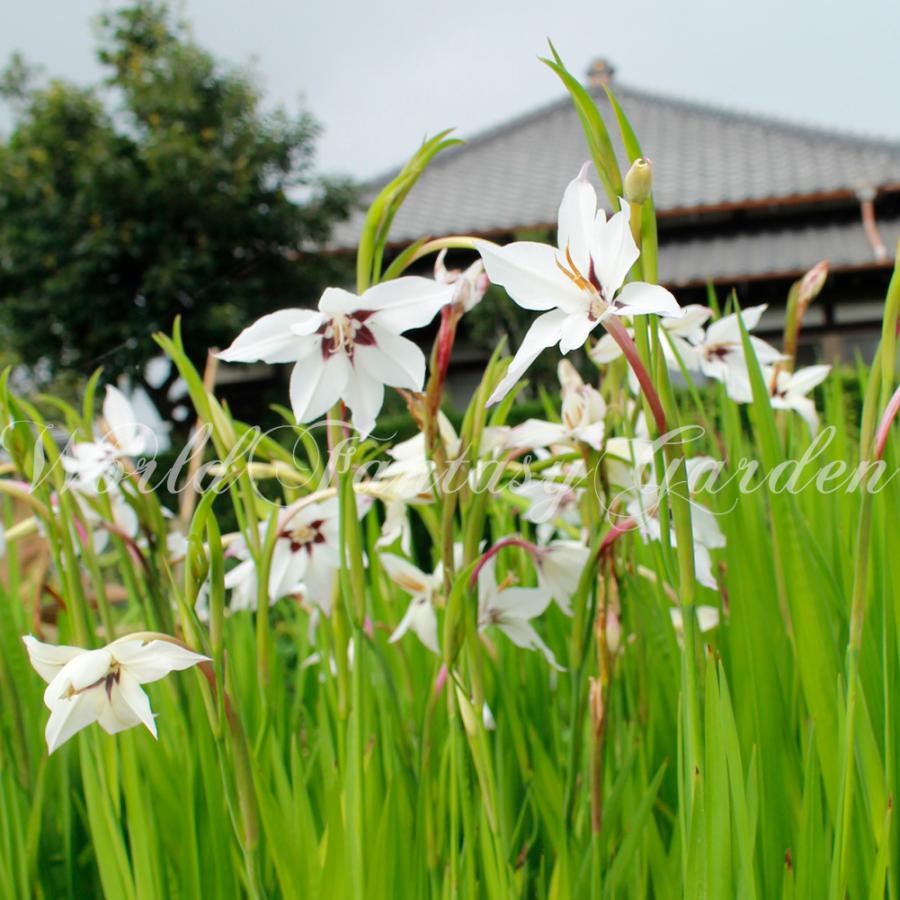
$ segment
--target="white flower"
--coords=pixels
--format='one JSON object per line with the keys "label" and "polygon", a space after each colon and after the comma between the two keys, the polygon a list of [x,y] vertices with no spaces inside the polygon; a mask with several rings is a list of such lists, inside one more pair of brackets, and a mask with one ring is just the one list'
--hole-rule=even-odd
{"label": "white flower", "polygon": [[[738,402],[750,402],[752,398],[738,315],[732,314],[715,321],[708,327],[703,341],[692,347],[684,346],[683,359],[688,369],[699,369],[704,375],[725,383],[729,397]],[[749,341],[761,366],[784,360],[785,356],[769,344],[750,334]],[[757,326],[766,304],[742,310],[740,317],[748,333]]]}
{"label": "white flower", "polygon": [[440,564],[433,574],[427,574],[410,562],[394,554],[382,554],[380,558],[385,571],[392,581],[412,597],[405,614],[390,637],[390,642],[397,642],[407,631],[412,630],[426,647],[435,653],[439,653],[437,630],[437,621],[433,605],[433,598],[441,589],[443,582],[443,571]]}
{"label": "white flower", "polygon": [[[715,515],[705,507],[691,499],[690,505],[695,572],[697,582],[711,589],[718,590],[718,585],[713,573],[709,550],[724,548],[726,541]],[[635,522],[643,540],[647,542],[662,539],[661,524],[659,520],[660,492],[654,483],[635,488],[627,505],[627,513]],[[695,484],[701,473],[708,470],[712,460],[707,457],[695,457],[686,462],[686,473],[689,489]],[[670,529],[672,546],[676,545],[675,531]]]}
{"label": "white flower", "polygon": [[53,752],[77,732],[97,721],[110,735],[142,723],[157,738],[156,725],[147,695],[140,686],[160,679],[172,671],[186,669],[208,658],[165,640],[123,637],[101,649],[89,651],[76,647],[44,644],[29,636],[23,636],[33,667],[48,684],[43,699],[51,713],[45,732],[49,753]]}
{"label": "white flower", "polygon": [[590,549],[579,542],[568,540],[555,540],[546,546],[537,548],[534,554],[534,561],[537,569],[539,586],[548,593],[566,615],[572,615],[570,600],[577,588],[582,573],[590,555]]}
{"label": "white flower", "polygon": [[442,249],[435,262],[434,273],[435,282],[454,286],[454,292],[453,303],[459,307],[463,312],[468,312],[476,306],[482,299],[490,283],[484,271],[483,261],[478,260],[470,265],[466,270],[447,270],[445,263],[447,249]]}
{"label": "white flower", "polygon": [[[269,571],[268,598],[270,606],[282,597],[302,592],[309,601],[328,616],[330,612],[334,578],[340,566],[340,540],[337,499],[332,499],[304,505],[298,508],[288,507],[281,513]],[[257,608],[258,582],[255,562],[251,557],[245,542],[241,539],[234,544],[234,552],[242,561],[225,575],[225,587],[232,590],[230,605],[231,611]],[[260,533],[263,537],[267,526],[260,525]]]}
{"label": "white flower", "polygon": [[637,282],[623,285],[630,269],[640,255],[629,226],[629,205],[621,200],[621,210],[607,221],[604,211],[597,209],[596,193],[586,177],[587,163],[566,189],[559,210],[557,248],[537,242],[516,242],[500,247],[483,242],[476,243],[491,282],[502,285],[516,303],[527,309],[545,311],[531,325],[505,376],[487,402],[494,403],[503,398],[542,350],[558,343],[562,354],[582,346],[593,329],[609,315],[630,316],[654,313],[680,317],[681,310],[672,294],[660,286]]}
{"label": "white flower", "polygon": [[[580,459],[564,466],[558,463],[540,473],[546,478],[528,478],[511,489],[512,494],[528,502],[528,506],[524,514],[524,518],[537,526],[538,539],[545,544],[556,530],[558,520],[576,527],[581,523],[578,505],[583,488],[573,486],[573,482],[581,481],[585,474],[585,466]],[[536,455],[540,456],[540,449]]]}
{"label": "white flower", "polygon": [[[680,318],[666,318],[660,323],[678,349],[687,368],[695,360],[690,351],[690,347],[703,341],[705,335],[704,326],[712,314],[712,310],[708,307],[697,304],[691,304],[682,308],[684,315]],[[589,356],[598,365],[608,364],[622,355],[622,349],[610,334],[603,334],[589,351]],[[667,340],[663,339],[662,346],[671,368],[677,369],[678,366]],[[689,346],[685,354],[685,343]]]}
{"label": "white flower", "polygon": [[290,382],[290,396],[294,415],[299,423],[316,420],[341,398],[351,410],[353,425],[364,437],[371,432],[382,405],[385,385],[421,392],[425,376],[425,357],[419,348],[400,333],[427,325],[441,308],[453,299],[455,288],[420,277],[403,277],[371,287],[360,296],[338,288],[327,288],[319,301],[318,310],[286,309],[264,316],[240,333],[231,346],[218,355],[225,362],[295,363]]}
{"label": "white flower", "polygon": [[599,392],[592,386],[585,383],[567,360],[561,360],[558,369],[562,390],[562,401],[561,422],[557,423],[536,419],[529,419],[509,431],[505,442],[507,447],[533,449],[555,445],[571,445],[586,444],[596,450],[601,449],[605,433],[606,404]]}
{"label": "white flower", "polygon": [[139,456],[150,451],[154,436],[151,430],[141,423],[130,401],[118,388],[108,384],[102,410],[103,433],[95,440],[71,444],[61,459],[64,471],[70,476],[74,488],[84,492],[96,492],[99,480],[112,472],[119,459]]}
{"label": "white flower", "polygon": [[542,614],[552,599],[547,591],[540,588],[526,588],[510,587],[498,590],[495,573],[495,562],[493,558],[483,565],[478,577],[478,589],[479,597],[478,620],[479,632],[490,626],[496,626],[519,647],[540,650],[554,668],[561,670],[552,651],[539,636],[529,621]]}
{"label": "white flower", "polygon": [[819,423],[814,401],[805,395],[824,381],[831,369],[830,365],[814,365],[791,372],[776,368],[765,370],[763,374],[769,390],[771,404],[774,409],[794,410],[806,421],[813,435],[817,434]]}

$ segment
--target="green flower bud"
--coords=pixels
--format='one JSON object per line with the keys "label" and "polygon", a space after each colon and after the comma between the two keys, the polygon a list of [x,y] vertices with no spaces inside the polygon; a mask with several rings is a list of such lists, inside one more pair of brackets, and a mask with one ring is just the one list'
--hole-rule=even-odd
{"label": "green flower bud", "polygon": [[646,158],[638,158],[633,162],[624,179],[624,189],[625,199],[632,203],[640,205],[646,201],[650,195],[652,184],[652,162]]}

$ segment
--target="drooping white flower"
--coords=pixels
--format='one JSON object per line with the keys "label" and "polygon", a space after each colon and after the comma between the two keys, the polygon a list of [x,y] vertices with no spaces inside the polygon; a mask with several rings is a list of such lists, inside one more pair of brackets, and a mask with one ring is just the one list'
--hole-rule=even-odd
{"label": "drooping white flower", "polygon": [[539,587],[548,593],[566,615],[572,615],[570,601],[576,590],[582,573],[590,555],[590,549],[583,544],[573,540],[555,540],[544,546],[540,546],[535,549],[533,556],[538,575]]}
{"label": "drooping white flower", "polygon": [[412,275],[375,285],[359,296],[339,288],[326,288],[316,309],[286,309],[262,317],[239,334],[230,347],[218,355],[225,362],[295,363],[290,380],[290,395],[293,412],[299,423],[316,420],[340,399],[351,409],[353,425],[364,437],[371,432],[382,405],[385,385],[421,392],[425,376],[425,356],[413,342],[401,336],[402,332],[427,325],[441,308],[453,299],[455,287]]}
{"label": "drooping white flower", "polygon": [[776,409],[792,410],[798,413],[808,425],[813,436],[817,433],[819,424],[818,415],[813,400],[806,395],[824,381],[831,369],[830,365],[814,365],[791,372],[775,367],[764,371],[763,375],[769,390],[771,406]]}
{"label": "drooping white flower", "polygon": [[407,631],[412,630],[426,647],[436,654],[440,652],[437,633],[437,620],[433,605],[433,598],[441,590],[443,583],[443,571],[440,564],[433,574],[427,574],[407,560],[393,554],[384,553],[379,556],[386,573],[394,583],[411,596],[411,600],[403,617],[390,637],[390,642],[397,642]]}
{"label": "drooping white flower", "polygon": [[48,685],[43,699],[51,714],[44,732],[50,754],[77,732],[97,721],[110,735],[143,723],[156,739],[157,730],[149,699],[140,685],[159,680],[172,671],[186,669],[209,658],[165,640],[122,637],[101,649],[88,651],[77,647],[44,644],[30,635],[23,637],[32,665]]}
{"label": "drooping white flower", "polygon": [[[682,354],[686,367],[700,370],[707,377],[723,382],[730,398],[738,402],[750,402],[752,397],[738,314],[734,313],[717,320],[708,327],[703,341],[691,347],[685,346]],[[750,343],[761,367],[786,359],[784,355],[769,344],[754,336],[749,334]],[[763,312],[767,308],[765,304],[745,309],[739,315],[748,333],[757,326]]]}
{"label": "drooping white flower", "polygon": [[482,242],[476,244],[491,282],[502,285],[516,303],[526,309],[543,311],[529,329],[505,376],[487,402],[494,403],[503,398],[543,349],[558,343],[562,354],[582,346],[595,327],[610,315],[627,316],[650,314],[681,316],[681,310],[672,294],[660,286],[640,282],[624,283],[630,269],[640,255],[629,226],[629,205],[621,200],[621,211],[607,219],[604,211],[597,208],[596,192],[586,177],[587,163],[566,189],[559,209],[557,247],[535,242],[515,242],[502,247]]}
{"label": "drooping white flower", "polygon": [[495,562],[493,558],[484,564],[478,576],[478,592],[479,596],[478,619],[479,632],[491,626],[497,627],[519,647],[540,650],[554,668],[561,670],[552,651],[536,632],[530,621],[544,612],[551,600],[550,594],[542,588],[507,587],[500,590],[496,582]]}

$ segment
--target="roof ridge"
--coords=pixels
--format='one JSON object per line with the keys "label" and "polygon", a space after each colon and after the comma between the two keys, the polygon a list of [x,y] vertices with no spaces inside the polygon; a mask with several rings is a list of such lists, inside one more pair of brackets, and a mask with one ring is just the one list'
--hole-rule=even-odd
{"label": "roof ridge", "polygon": [[[774,127],[799,136],[823,137],[843,143],[893,151],[900,153],[900,138],[893,138],[815,123],[801,122],[781,115],[722,105],[715,101],[686,97],[681,97],[651,89],[614,82],[611,87],[617,99],[622,95],[631,95],[646,101],[685,108],[726,119],[738,120],[769,127]],[[592,96],[597,97],[598,89],[592,89]]]}
{"label": "roof ridge", "polygon": [[[612,80],[610,88],[617,99],[631,96],[649,102],[687,109],[722,119],[744,122],[770,128],[775,128],[798,137],[822,138],[859,148],[865,147],[900,154],[900,140],[815,124],[806,124],[777,115],[725,106],[711,100],[681,97]],[[565,93],[556,99],[548,101],[533,109],[516,115],[500,123],[478,130],[469,137],[435,157],[430,166],[439,168],[470,147],[481,145],[542,117],[570,103],[569,95]],[[381,175],[367,179],[360,185],[363,192],[383,186],[399,174],[403,166],[396,166]],[[593,98],[605,99],[606,95],[601,88],[588,88]]]}

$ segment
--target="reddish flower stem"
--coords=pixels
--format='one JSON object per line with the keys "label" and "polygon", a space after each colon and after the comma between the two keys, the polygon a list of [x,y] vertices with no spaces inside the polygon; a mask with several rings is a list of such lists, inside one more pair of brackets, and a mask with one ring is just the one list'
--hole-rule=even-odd
{"label": "reddish flower stem", "polygon": [[603,538],[598,549],[597,557],[600,558],[607,553],[620,536],[633,530],[636,524],[633,518],[629,517],[616,524],[613,525]]}
{"label": "reddish flower stem", "polygon": [[614,316],[608,316],[603,323],[605,328],[621,349],[632,369],[648,402],[660,435],[666,434],[668,430],[665,415],[660,398],[655,388],[648,372],[640,358],[637,348],[632,338],[619,320]]}
{"label": "reddish flower stem", "polygon": [[875,442],[874,459],[879,461],[882,457],[885,449],[891,426],[900,409],[900,386],[892,396],[882,416],[876,433]]}
{"label": "reddish flower stem", "polygon": [[506,547],[515,546],[521,547],[527,551],[533,556],[537,554],[538,548],[532,543],[518,537],[507,537],[499,541],[485,552],[475,567],[470,577],[470,584],[474,585],[480,572],[489,559]]}

